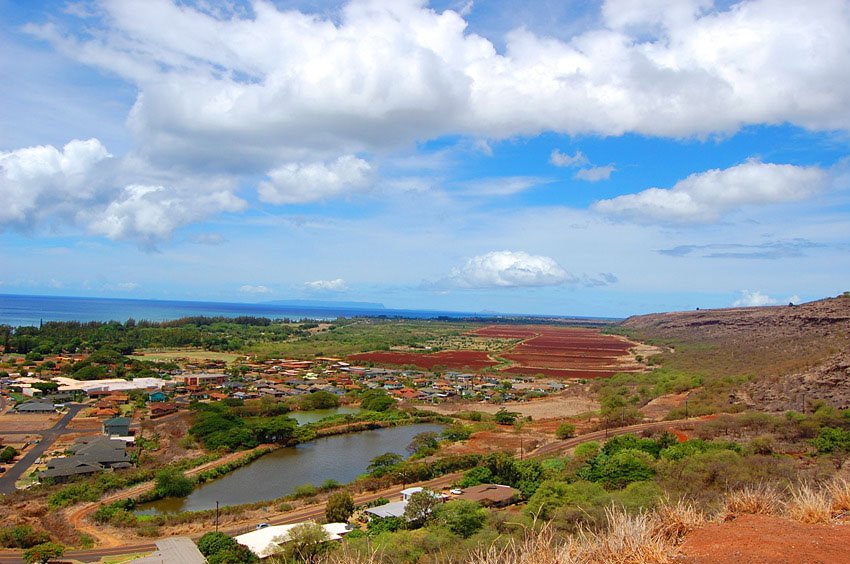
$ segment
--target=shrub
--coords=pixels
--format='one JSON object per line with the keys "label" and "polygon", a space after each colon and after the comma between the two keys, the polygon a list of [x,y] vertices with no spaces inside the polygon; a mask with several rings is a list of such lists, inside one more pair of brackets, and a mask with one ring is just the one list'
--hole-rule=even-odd
{"label": "shrub", "polygon": [[576,428],[575,424],[567,423],[562,423],[557,427],[555,434],[557,438],[563,440],[575,436]]}
{"label": "shrub", "polygon": [[190,494],[193,489],[193,482],[178,470],[171,468],[167,468],[158,472],[155,479],[155,491],[158,496],[165,497],[184,497]]}
{"label": "shrub", "polygon": [[293,490],[292,497],[296,499],[305,498],[314,496],[318,493],[318,489],[312,484],[309,483],[298,486]]}
{"label": "shrub", "polygon": [[15,548],[25,549],[51,541],[49,535],[42,531],[35,531],[30,525],[19,525],[0,529],[0,546],[7,548]]}
{"label": "shrub", "polygon": [[22,559],[28,563],[46,563],[51,559],[61,557],[64,553],[64,547],[60,544],[51,542],[47,542],[35,546],[25,551],[22,555]]}
{"label": "shrub", "polygon": [[335,492],[328,498],[325,510],[325,515],[328,522],[347,522],[354,511],[354,501],[352,495],[348,492]]}
{"label": "shrub", "polygon": [[487,517],[487,512],[483,509],[479,503],[467,500],[457,500],[443,504],[436,509],[434,513],[434,517],[435,521],[445,526],[453,533],[463,538],[467,538],[478,532],[483,526]]}

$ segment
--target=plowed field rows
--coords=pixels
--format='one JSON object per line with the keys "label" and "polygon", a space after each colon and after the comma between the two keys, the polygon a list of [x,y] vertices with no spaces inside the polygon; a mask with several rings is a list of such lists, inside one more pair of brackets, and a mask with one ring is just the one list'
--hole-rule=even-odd
{"label": "plowed field rows", "polygon": [[628,356],[632,343],[615,336],[603,334],[595,329],[536,326],[513,327],[507,328],[490,326],[474,331],[474,334],[482,336],[519,338],[522,334],[525,340],[501,356],[513,362],[513,366],[502,371],[511,374],[541,374],[552,377],[575,378],[584,378],[607,377],[619,371],[637,369],[628,362]]}
{"label": "plowed field rows", "polygon": [[451,369],[466,369],[477,370],[498,364],[498,362],[490,359],[485,351],[443,351],[427,354],[385,351],[378,351],[352,355],[348,357],[350,360],[372,362],[382,364],[405,365],[414,365],[426,369],[431,369],[435,366],[441,366]]}
{"label": "plowed field rows", "polygon": [[[594,329],[544,326],[486,326],[468,334],[486,338],[524,339],[509,351],[498,355],[512,363],[500,371],[506,374],[519,375],[541,375],[563,378],[589,378],[608,377],[619,371],[640,370],[639,366],[629,361],[629,349],[633,344],[619,337],[603,334]],[[452,350],[433,353],[423,353],[392,351],[380,351],[356,354],[348,357],[353,361],[362,361],[393,365],[412,365],[425,369],[432,369],[436,366],[457,370],[477,370],[501,364],[483,351],[468,351]]]}

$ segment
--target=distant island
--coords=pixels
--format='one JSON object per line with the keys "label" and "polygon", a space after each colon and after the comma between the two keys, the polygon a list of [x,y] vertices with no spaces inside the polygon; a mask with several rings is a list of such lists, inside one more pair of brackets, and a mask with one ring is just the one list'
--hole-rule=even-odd
{"label": "distant island", "polygon": [[263,304],[279,306],[294,307],[302,307],[336,309],[385,309],[385,305],[381,303],[350,301],[314,300],[277,300],[273,301],[262,302]]}

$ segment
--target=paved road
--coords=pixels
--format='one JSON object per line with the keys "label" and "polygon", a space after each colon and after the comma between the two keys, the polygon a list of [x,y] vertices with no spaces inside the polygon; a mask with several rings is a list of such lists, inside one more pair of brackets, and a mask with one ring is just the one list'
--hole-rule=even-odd
{"label": "paved road", "polygon": [[71,431],[65,429],[70,420],[85,406],[81,404],[72,404],[65,415],[51,428],[47,430],[34,430],[17,432],[13,434],[38,434],[42,437],[39,443],[20,460],[0,477],[0,494],[8,494],[15,491],[15,483],[33,463],[47,451],[61,434]]}

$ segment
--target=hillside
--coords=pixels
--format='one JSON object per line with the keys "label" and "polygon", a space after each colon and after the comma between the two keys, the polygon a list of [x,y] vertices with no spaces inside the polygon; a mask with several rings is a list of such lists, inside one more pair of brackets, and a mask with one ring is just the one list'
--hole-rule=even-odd
{"label": "hillside", "polygon": [[742,377],[749,381],[733,394],[732,402],[769,410],[804,409],[814,400],[822,400],[836,407],[845,408],[850,404],[850,297],[842,296],[791,306],[782,306],[704,310],[635,316],[622,322],[621,327],[635,337],[666,346],[663,363],[668,366],[701,373],[711,378]]}

